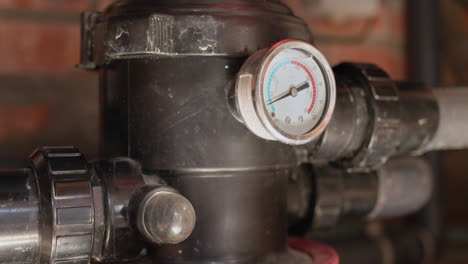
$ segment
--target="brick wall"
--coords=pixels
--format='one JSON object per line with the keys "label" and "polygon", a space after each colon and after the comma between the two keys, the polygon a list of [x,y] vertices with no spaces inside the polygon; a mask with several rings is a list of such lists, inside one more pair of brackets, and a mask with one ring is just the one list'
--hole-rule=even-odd
{"label": "brick wall", "polygon": [[87,9],[101,9],[110,1],[96,0],[0,0],[0,158],[15,158],[26,157],[32,149],[41,145],[76,145],[91,155],[96,152],[98,135],[97,82],[96,74],[74,68],[79,61],[80,32],[79,19],[80,12]]}
{"label": "brick wall", "polygon": [[29,73],[35,75],[54,75],[73,74],[79,71],[73,67],[78,62],[79,56],[79,40],[80,36],[79,17],[81,11],[89,9],[102,9],[112,1],[108,0],[0,0],[0,58],[0,73]]}
{"label": "brick wall", "polygon": [[[344,61],[367,62],[377,64],[388,72],[392,77],[400,79],[405,79],[407,73],[406,64],[405,35],[406,37],[405,16],[405,0],[383,1],[366,1],[377,5],[375,12],[360,16],[355,16],[347,18],[340,14],[329,13],[317,15],[313,12],[312,8],[317,8],[317,6],[306,7],[314,1],[294,0],[282,0],[291,7],[294,13],[305,20],[309,27],[315,39],[315,43],[320,50],[323,51],[332,64],[337,64]],[[347,1],[341,1],[341,5]],[[339,5],[339,1],[335,1]]]}

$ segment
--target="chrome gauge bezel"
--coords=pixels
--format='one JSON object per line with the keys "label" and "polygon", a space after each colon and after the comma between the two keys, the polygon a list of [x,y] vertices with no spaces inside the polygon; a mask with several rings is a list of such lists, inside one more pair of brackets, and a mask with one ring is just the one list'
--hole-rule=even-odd
{"label": "chrome gauge bezel", "polygon": [[[254,134],[265,139],[271,140],[275,140],[292,145],[299,145],[308,143],[316,139],[322,134],[329,123],[334,109],[336,98],[336,85],[334,75],[332,69],[323,54],[310,44],[306,42],[297,40],[285,40],[275,44],[271,48],[259,51],[248,58],[242,67],[238,75],[235,88],[237,105],[238,110],[245,124]],[[324,77],[327,95],[324,109],[322,115],[316,125],[307,133],[300,135],[294,135],[287,133],[278,127],[269,115],[264,96],[264,82],[270,65],[275,56],[288,49],[295,49],[305,53],[316,61]]]}

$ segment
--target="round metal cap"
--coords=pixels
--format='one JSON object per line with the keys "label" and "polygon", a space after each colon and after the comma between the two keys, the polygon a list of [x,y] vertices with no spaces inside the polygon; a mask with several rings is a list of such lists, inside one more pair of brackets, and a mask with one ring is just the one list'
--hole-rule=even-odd
{"label": "round metal cap", "polygon": [[150,241],[159,244],[176,244],[185,240],[192,232],[194,228],[196,220],[195,210],[189,200],[169,188],[158,188],[146,194],[139,208],[138,221],[137,219],[139,231]]}

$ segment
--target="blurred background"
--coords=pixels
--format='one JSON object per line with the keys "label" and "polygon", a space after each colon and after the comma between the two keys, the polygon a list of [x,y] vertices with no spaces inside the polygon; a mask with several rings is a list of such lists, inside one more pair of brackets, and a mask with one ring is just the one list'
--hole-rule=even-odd
{"label": "blurred background", "polygon": [[[98,101],[98,73],[79,70],[73,66],[79,62],[80,34],[79,13],[86,9],[103,10],[112,0],[0,0],[0,164],[20,163],[34,148],[45,145],[75,145],[91,159],[95,157],[98,149],[99,120]],[[388,72],[395,79],[420,81],[435,86],[457,86],[468,85],[468,0],[283,0],[297,16],[303,18],[308,25],[315,39],[315,43],[333,65],[345,61],[368,62],[377,64]],[[429,156],[438,171],[437,189],[432,204],[413,218],[425,219],[442,242],[437,245],[441,256],[438,263],[468,263],[468,151],[452,151]]]}

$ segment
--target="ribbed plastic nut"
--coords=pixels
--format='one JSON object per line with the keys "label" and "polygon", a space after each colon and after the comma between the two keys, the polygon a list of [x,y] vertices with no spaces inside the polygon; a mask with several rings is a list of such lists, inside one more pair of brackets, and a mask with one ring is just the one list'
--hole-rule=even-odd
{"label": "ribbed plastic nut", "polygon": [[40,264],[86,264],[90,263],[94,234],[94,207],[92,185],[87,161],[81,153],[74,147],[43,147],[35,151],[30,158],[37,178],[41,200],[41,235]]}

